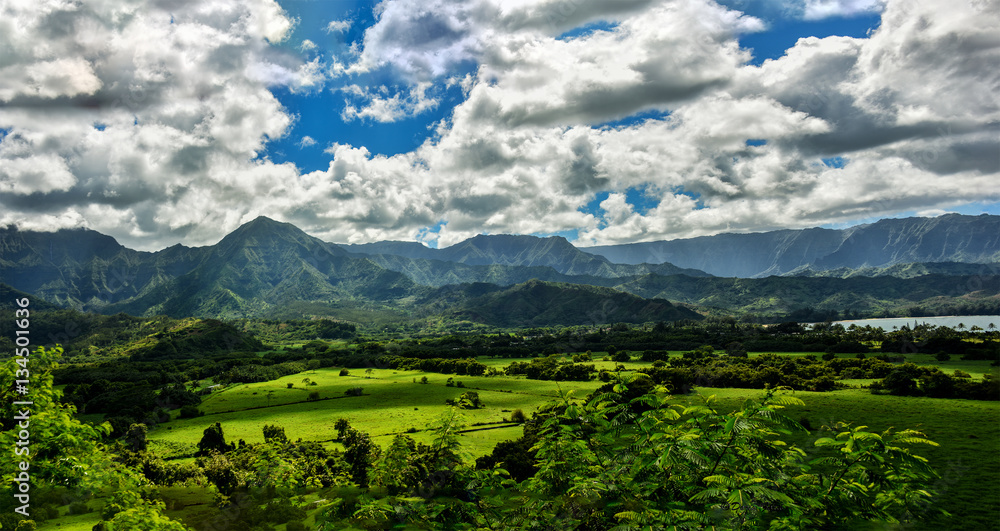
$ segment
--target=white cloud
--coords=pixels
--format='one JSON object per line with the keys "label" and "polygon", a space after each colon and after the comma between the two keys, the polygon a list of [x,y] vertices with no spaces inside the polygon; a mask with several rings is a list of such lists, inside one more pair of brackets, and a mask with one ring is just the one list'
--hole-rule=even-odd
{"label": "white cloud", "polygon": [[[356,85],[350,85],[340,90],[345,93],[352,96],[351,103],[347,103],[341,114],[341,118],[348,123],[354,120],[367,120],[383,123],[388,123],[411,117],[436,108],[439,104],[439,100],[426,94],[432,85],[428,82],[420,82],[410,87],[405,96],[398,91],[389,96],[390,91],[387,87],[383,86],[376,90],[368,90]],[[355,106],[354,101],[360,101],[359,106]]]}
{"label": "white cloud", "polygon": [[91,95],[101,88],[102,82],[96,75],[90,63],[82,58],[65,58],[38,62],[27,65],[12,65],[0,70],[0,101],[9,101],[18,96],[38,97],[43,98],[71,97],[81,95]]}
{"label": "white cloud", "polygon": [[[49,2],[5,5],[0,22],[0,47],[7,51],[0,60],[0,70],[23,73],[23,77],[1,82],[0,127],[9,132],[0,141],[2,223],[32,219],[31,226],[52,228],[86,223],[138,248],[157,248],[183,238],[189,244],[209,243],[236,225],[220,225],[220,212],[261,201],[253,194],[289,180],[288,168],[251,160],[263,149],[266,139],[283,137],[292,120],[267,86],[286,85],[293,90],[306,90],[320,66],[277,51],[267,44],[285,39],[294,23],[270,0],[235,3],[217,0],[190,4],[185,9],[168,12],[153,4],[73,3]],[[211,198],[202,212],[190,210],[193,196]],[[184,208],[186,216],[172,216]]]}
{"label": "white cloud", "polygon": [[350,29],[352,23],[348,20],[334,20],[329,22],[325,30],[328,33],[343,33]]}
{"label": "white cloud", "polygon": [[803,18],[807,20],[817,20],[834,17],[846,17],[855,16],[860,14],[880,12],[886,4],[886,0],[805,0],[805,4],[803,8]]}
{"label": "white cloud", "polygon": [[[687,237],[719,232],[813,226],[910,211],[931,212],[972,201],[1000,201],[997,137],[1000,45],[993,33],[1000,15],[979,5],[932,0],[887,3],[880,28],[868,38],[804,38],[780,58],[751,67],[736,40],[741,33],[760,30],[762,22],[705,0],[542,1],[384,2],[362,42],[344,57],[296,57],[267,44],[289,36],[294,23],[271,2],[242,3],[214,0],[196,3],[174,17],[151,4],[125,8],[45,3],[31,9],[11,9],[0,21],[0,68],[11,77],[0,82],[0,128],[10,131],[0,142],[0,224],[16,221],[34,228],[88,224],[138,248],[155,249],[171,243],[206,244],[258,214],[290,221],[329,241],[356,242],[384,239],[421,239],[447,245],[479,233],[548,233],[577,229],[586,244]],[[333,144],[325,150],[333,158],[327,170],[305,173],[260,157],[268,140],[288,135],[293,120],[268,87],[308,93],[324,86],[327,70],[342,77],[343,119],[374,125],[422,115],[444,104],[447,87],[461,86],[464,99],[417,150],[392,156],[375,155],[363,146]],[[557,39],[565,30],[602,20],[602,28],[571,39]],[[628,203],[629,190],[642,190],[652,204],[640,209]],[[652,114],[612,127],[594,126],[646,111]],[[598,216],[580,211],[605,192]],[[840,17],[864,3],[838,2]],[[843,168],[822,163],[829,157],[843,157]],[[317,138],[300,137],[300,149],[317,144]],[[340,34],[350,27],[344,20],[329,29]],[[66,60],[61,78],[51,64]]]}

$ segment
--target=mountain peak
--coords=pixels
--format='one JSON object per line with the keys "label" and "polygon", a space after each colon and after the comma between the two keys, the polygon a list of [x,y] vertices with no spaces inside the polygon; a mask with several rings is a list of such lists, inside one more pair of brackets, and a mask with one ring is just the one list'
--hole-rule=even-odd
{"label": "mountain peak", "polygon": [[250,237],[283,237],[285,238],[290,237],[297,238],[308,235],[296,226],[289,223],[280,222],[264,216],[258,216],[257,218],[245,223],[223,238],[220,243],[237,240],[241,240]]}

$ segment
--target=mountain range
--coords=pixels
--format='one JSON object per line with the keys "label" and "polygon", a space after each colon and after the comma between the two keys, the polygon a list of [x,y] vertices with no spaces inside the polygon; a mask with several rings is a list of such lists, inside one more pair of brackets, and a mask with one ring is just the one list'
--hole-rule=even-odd
{"label": "mountain range", "polygon": [[823,271],[841,268],[882,268],[898,264],[927,262],[1000,263],[1000,216],[990,215],[971,216],[954,214],[930,218],[883,219],[877,222],[838,230],[818,228],[745,234],[724,234],[687,239],[605,246],[587,247],[586,251],[620,264],[660,263],[667,262],[682,268],[695,268],[716,276],[754,278],[795,273],[801,270]]}
{"label": "mountain range", "polygon": [[[432,249],[414,242],[384,242],[342,246],[314,238],[292,225],[261,217],[245,224],[214,245],[191,248],[179,244],[154,253],[127,249],[108,236],[84,229],[37,232],[0,227],[0,283],[62,306],[103,313],[216,317],[225,318],[288,315],[289,308],[307,308],[302,315],[341,315],[345,308],[389,308],[398,315],[437,316],[505,326],[689,319],[701,317],[683,304],[699,306],[702,314],[714,311],[784,315],[807,308],[874,313],[913,308],[969,308],[986,311],[1000,301],[996,285],[1000,268],[1000,216],[949,216],[888,220],[844,230],[816,229],[749,234],[731,234],[683,240],[578,249],[564,238],[483,234],[443,249]],[[732,278],[761,276],[769,272],[785,274],[789,278]],[[712,274],[729,274],[731,278],[713,278]]]}

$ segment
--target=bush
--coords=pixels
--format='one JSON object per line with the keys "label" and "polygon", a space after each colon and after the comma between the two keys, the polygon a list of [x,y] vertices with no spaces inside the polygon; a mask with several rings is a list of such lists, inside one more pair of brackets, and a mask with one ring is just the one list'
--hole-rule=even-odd
{"label": "bush", "polygon": [[307,398],[307,400],[311,401],[315,401],[320,399],[320,393],[317,391],[312,391],[314,392],[310,392]]}
{"label": "bush", "polygon": [[287,383],[287,387],[288,389],[292,389],[294,387],[294,383]]}
{"label": "bush", "polygon": [[457,399],[452,399],[446,400],[446,404],[455,406],[461,409],[480,409],[486,407],[476,391],[469,391],[464,393]]}
{"label": "bush", "polygon": [[631,357],[628,351],[622,350],[617,352],[612,356],[612,360],[619,363],[631,361]]}
{"label": "bush", "polygon": [[306,525],[301,522],[297,521],[291,521],[286,524],[286,531],[306,531],[309,529]]}
{"label": "bush", "polygon": [[355,387],[357,388],[352,388],[348,389],[345,391],[345,395],[350,396],[361,396],[363,393],[363,388],[361,387]]}
{"label": "bush", "polygon": [[943,352],[940,352],[935,355],[936,360],[943,362],[948,361],[952,358],[951,357],[948,353]]}
{"label": "bush", "polygon": [[734,357],[748,358],[748,353],[745,347],[742,343],[738,342],[732,342],[726,346],[726,351],[727,355]]}
{"label": "bush", "polygon": [[70,504],[68,508],[68,514],[73,515],[78,515],[85,514],[92,511],[85,502],[79,501]]}
{"label": "bush", "polygon": [[346,368],[342,368],[339,373],[339,376],[343,377],[344,376],[348,376],[349,374],[349,370]]}
{"label": "bush", "polygon": [[518,408],[512,412],[510,417],[510,421],[516,423],[523,423],[527,420],[523,410]]}
{"label": "bush", "polygon": [[832,352],[828,352],[822,355],[822,360],[826,361],[830,361],[836,358],[836,355]]}

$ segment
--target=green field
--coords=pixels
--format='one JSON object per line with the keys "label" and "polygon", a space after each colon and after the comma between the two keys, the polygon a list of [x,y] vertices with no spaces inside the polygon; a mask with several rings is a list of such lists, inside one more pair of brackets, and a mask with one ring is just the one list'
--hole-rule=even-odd
{"label": "green field", "polygon": [[[379,445],[386,447],[394,435],[408,432],[417,441],[430,442],[431,434],[427,429],[450,408],[444,402],[472,389],[478,392],[486,408],[462,411],[467,431],[462,434],[462,445],[468,461],[490,452],[496,443],[521,436],[521,426],[507,422],[513,409],[521,409],[527,416],[564,390],[573,389],[580,399],[603,384],[599,382],[551,382],[504,376],[476,377],[384,369],[352,369],[349,376],[339,376],[339,367],[304,372],[264,383],[232,385],[206,396],[199,407],[206,415],[192,419],[174,419],[149,431],[152,450],[171,459],[190,459],[206,425],[220,422],[228,441],[263,442],[262,427],[267,424],[280,424],[290,438],[321,442],[336,447],[334,422],[345,417],[353,427],[370,434]],[[940,447],[915,447],[914,452],[927,457],[942,478],[930,487],[938,493],[937,506],[952,513],[952,517],[934,517],[912,529],[984,530],[1000,528],[1000,410],[1000,402],[902,397],[870,394],[866,389],[849,389],[825,393],[794,392],[807,405],[786,410],[788,415],[812,427],[812,433],[788,438],[809,453],[823,426],[843,421],[877,430],[911,428],[921,430]],[[171,516],[193,521],[213,512],[205,490],[197,487],[161,488]],[[997,370],[986,362],[936,361],[929,356],[913,355],[913,361],[925,365],[936,365],[949,372],[961,369],[976,378]],[[700,388],[700,395],[716,395],[720,409],[737,408],[745,399],[760,396],[761,390]],[[48,521],[39,529],[88,529],[96,522],[94,513]],[[500,369],[516,359],[480,358],[484,364]],[[595,367],[613,370],[619,363],[600,360],[604,353],[594,353]],[[620,363],[629,371],[650,365],[638,361]],[[698,395],[676,396],[677,401],[690,403],[702,400]],[[345,396],[346,389],[363,387],[363,396]],[[450,377],[465,387],[445,386]],[[319,393],[320,400],[308,400],[311,392]],[[858,386],[868,380],[845,381]],[[794,357],[819,353],[791,353]],[[429,383],[419,383],[426,376]]]}
{"label": "green field", "polygon": [[[457,398],[465,391],[477,391],[487,408],[462,411],[468,431],[464,435],[466,451],[475,456],[489,453],[498,441],[520,437],[520,427],[505,421],[513,410],[520,409],[529,416],[537,407],[558,396],[559,389],[576,389],[581,397],[600,386],[601,382],[559,382],[528,380],[523,378],[454,376],[423,372],[375,369],[368,375],[361,369],[341,378],[338,369],[318,369],[268,382],[232,386],[209,395],[199,407],[206,415],[193,419],[177,419],[151,430],[149,437],[157,450],[187,448],[186,454],[193,453],[205,427],[214,422],[221,423],[228,441],[243,439],[249,443],[263,442],[262,427],[267,424],[281,424],[290,438],[308,441],[332,442],[336,435],[333,425],[340,418],[345,418],[357,429],[369,433],[381,446],[387,446],[393,436],[415,427],[414,440],[429,442],[429,434],[424,430],[448,410],[445,400]],[[363,396],[349,397],[344,394],[348,388],[364,388]],[[449,377],[463,384],[465,388],[445,386]],[[319,393],[320,400],[310,401],[307,397],[314,391]],[[416,383],[424,377],[428,378],[428,384]],[[302,383],[307,378],[317,386]]]}
{"label": "green field", "polygon": [[[941,477],[931,488],[937,491],[939,507],[953,514],[951,518],[939,517],[913,528],[933,530],[975,530],[1000,529],[1000,406],[1000,402],[904,397],[871,394],[867,390],[849,389],[824,393],[800,391],[793,394],[805,402],[805,406],[786,408],[786,414],[798,420],[807,419],[813,430],[812,434],[790,437],[789,441],[808,451],[822,426],[841,421],[868,426],[873,431],[910,428],[922,431],[940,447],[920,446],[913,448],[914,453],[928,458]],[[745,399],[759,396],[759,390],[700,388],[699,394],[717,396],[720,409],[736,409]],[[694,403],[701,401],[699,396],[683,396],[677,400]]]}

